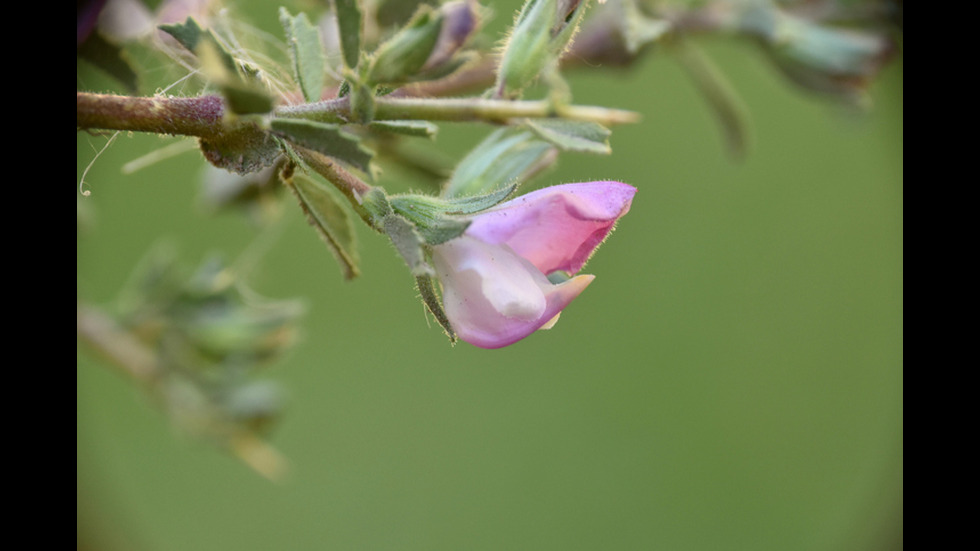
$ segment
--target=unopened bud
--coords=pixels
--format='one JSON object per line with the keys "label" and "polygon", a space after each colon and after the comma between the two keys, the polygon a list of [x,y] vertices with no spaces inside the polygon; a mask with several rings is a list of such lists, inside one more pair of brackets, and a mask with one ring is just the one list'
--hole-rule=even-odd
{"label": "unopened bud", "polygon": [[405,82],[422,70],[435,49],[440,37],[444,15],[441,11],[435,11],[423,6],[409,22],[390,39],[378,47],[366,80],[371,84],[397,84]]}
{"label": "unopened bud", "polygon": [[530,85],[549,64],[556,63],[571,41],[582,19],[587,3],[579,0],[528,0],[520,12],[505,49],[498,72],[496,96],[510,98],[518,96],[523,89]]}
{"label": "unopened bud", "polygon": [[421,70],[426,71],[435,69],[447,62],[455,56],[479,26],[479,21],[475,3],[471,0],[456,0],[443,5],[440,9],[443,18],[439,36],[435,46]]}

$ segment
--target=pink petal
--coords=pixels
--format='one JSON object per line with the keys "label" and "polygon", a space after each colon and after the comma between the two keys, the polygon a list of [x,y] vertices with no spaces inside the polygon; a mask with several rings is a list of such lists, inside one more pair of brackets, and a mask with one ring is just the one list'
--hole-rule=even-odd
{"label": "pink petal", "polygon": [[613,181],[592,182],[558,185],[534,191],[502,204],[475,217],[466,234],[491,244],[505,244],[546,274],[559,270],[574,273],[579,271],[595,249],[611,231],[617,220],[628,212],[636,190],[633,186]]}
{"label": "pink petal", "polygon": [[513,252],[508,246],[488,244],[465,235],[436,247],[433,252],[433,261],[443,289],[443,304],[446,314],[459,338],[476,346],[484,348],[500,348],[519,341],[553,320],[595,277],[590,275],[579,276],[555,286],[533,265]]}

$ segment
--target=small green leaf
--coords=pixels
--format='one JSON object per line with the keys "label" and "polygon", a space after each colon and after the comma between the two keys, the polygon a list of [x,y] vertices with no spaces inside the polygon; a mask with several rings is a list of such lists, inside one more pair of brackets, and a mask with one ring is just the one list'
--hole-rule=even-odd
{"label": "small green leaf", "polygon": [[448,198],[484,195],[516,182],[523,182],[553,162],[555,150],[554,146],[538,138],[530,131],[513,132],[507,129],[497,129],[460,161],[441,195]]}
{"label": "small green leaf", "polygon": [[289,141],[301,146],[321,153],[348,164],[370,174],[370,162],[374,153],[362,145],[359,139],[342,131],[338,125],[298,119],[274,118],[270,123],[271,131]]}
{"label": "small green leaf", "polygon": [[321,40],[317,27],[311,24],[305,13],[301,13],[293,18],[284,7],[280,7],[280,21],[284,29],[291,60],[295,77],[300,86],[306,101],[311,102],[319,101],[326,78],[325,67],[326,63]]}
{"label": "small green leaf", "polygon": [[528,119],[525,124],[539,137],[553,144],[562,150],[602,154],[608,154],[612,151],[607,140],[612,131],[597,123],[588,121],[574,121],[562,119]]}
{"label": "small green leaf", "polygon": [[346,199],[337,191],[305,173],[288,169],[284,171],[282,179],[294,193],[310,223],[316,230],[341,265],[345,279],[351,279],[359,275],[359,261],[355,231],[352,217],[346,205]]}
{"label": "small green leaf", "polygon": [[388,214],[382,221],[382,227],[391,240],[396,249],[405,261],[414,276],[431,276],[434,272],[426,261],[424,247],[425,241],[416,229],[415,225],[405,218],[397,214]]}
{"label": "small green leaf", "polygon": [[348,68],[353,69],[357,67],[360,55],[362,27],[362,14],[359,0],[331,0],[337,19],[340,40],[340,44],[345,64]]}
{"label": "small green leaf", "polygon": [[374,121],[369,124],[370,129],[396,134],[420,137],[434,138],[438,131],[438,126],[431,122],[427,121]]}

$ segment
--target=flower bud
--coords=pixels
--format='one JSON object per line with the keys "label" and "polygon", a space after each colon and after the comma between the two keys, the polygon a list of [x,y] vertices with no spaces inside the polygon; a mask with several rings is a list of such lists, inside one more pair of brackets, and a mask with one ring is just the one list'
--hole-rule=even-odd
{"label": "flower bud", "polygon": [[509,37],[498,71],[498,76],[495,93],[498,97],[515,98],[551,63],[555,63],[568,46],[579,25],[588,3],[577,0],[528,0],[519,14]]}
{"label": "flower bud", "polygon": [[473,216],[463,236],[433,247],[432,260],[442,287],[445,314],[458,338],[482,348],[498,348],[513,344],[541,328],[551,328],[562,310],[593,281],[594,275],[578,275],[555,284],[547,276],[563,272],[576,273],[613,228],[618,219],[627,213],[636,189],[626,184],[607,181],[562,185],[535,191]]}
{"label": "flower bud", "polygon": [[440,70],[452,60],[477,28],[479,20],[475,2],[471,0],[457,0],[443,5],[436,11],[423,6],[406,26],[378,48],[368,76],[368,82],[375,84],[399,84],[438,76]]}
{"label": "flower bud", "polygon": [[423,72],[435,70],[452,59],[460,50],[477,29],[479,24],[475,3],[470,0],[456,0],[442,5],[440,9],[443,19],[439,35],[436,44],[422,68]]}

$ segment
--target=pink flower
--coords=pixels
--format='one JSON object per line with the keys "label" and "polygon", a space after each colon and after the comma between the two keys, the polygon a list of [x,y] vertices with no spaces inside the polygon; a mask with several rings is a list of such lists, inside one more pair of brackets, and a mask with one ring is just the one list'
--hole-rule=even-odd
{"label": "pink flower", "polygon": [[593,275],[579,275],[558,284],[552,283],[547,276],[558,271],[575,274],[612,229],[617,220],[628,212],[636,189],[626,184],[609,181],[556,185],[529,193],[476,215],[464,235],[434,247],[433,262],[442,286],[445,313],[460,339],[483,348],[500,348],[518,341],[539,329],[552,327],[562,310],[593,281]]}

